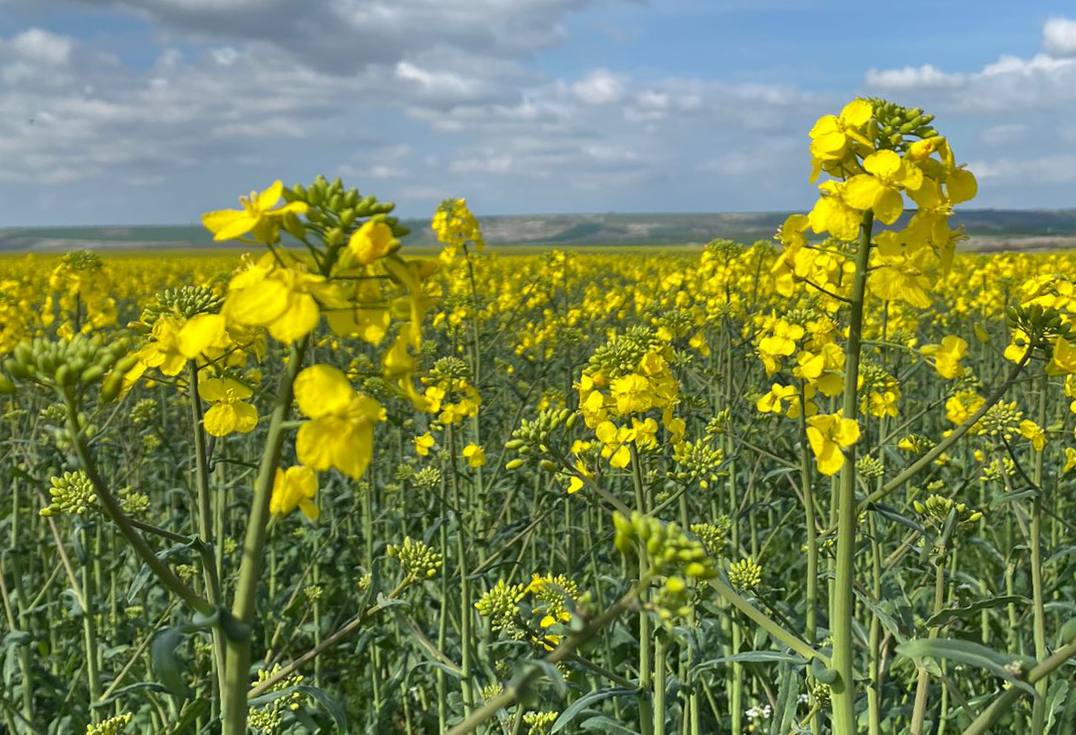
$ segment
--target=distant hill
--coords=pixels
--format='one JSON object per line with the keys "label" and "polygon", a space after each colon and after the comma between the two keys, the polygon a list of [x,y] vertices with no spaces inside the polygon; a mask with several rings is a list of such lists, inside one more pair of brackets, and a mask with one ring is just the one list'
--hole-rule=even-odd
{"label": "distant hill", "polygon": [[[489,216],[480,218],[487,241],[494,245],[547,245],[563,246],[608,245],[663,245],[705,243],[718,237],[747,242],[770,238],[788,213],[712,213],[568,214]],[[197,225],[135,226],[27,228],[0,229],[0,252],[54,252],[80,248],[114,249],[203,248],[214,244],[205,229]],[[964,224],[971,238],[967,244],[970,249],[1044,249],[1076,246],[1076,209],[1060,210],[971,210],[960,212],[955,218],[956,224]],[[413,231],[404,241],[415,246],[432,246],[436,242],[427,220],[404,221]]]}

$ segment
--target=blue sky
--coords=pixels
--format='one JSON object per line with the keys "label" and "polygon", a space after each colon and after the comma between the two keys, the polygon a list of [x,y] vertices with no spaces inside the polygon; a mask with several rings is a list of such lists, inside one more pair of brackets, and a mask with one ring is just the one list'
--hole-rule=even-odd
{"label": "blue sky", "polygon": [[398,203],[404,216],[427,216],[445,196],[466,196],[478,214],[615,211],[749,211],[798,209],[811,205],[806,137],[811,122],[857,95],[884,96],[933,111],[961,160],[980,176],[979,207],[1076,208],[1076,7],[1070,2],[994,0],[855,4],[793,0],[0,0],[0,226],[194,222],[202,210],[233,205],[238,194],[280,178],[290,184],[324,173]]}

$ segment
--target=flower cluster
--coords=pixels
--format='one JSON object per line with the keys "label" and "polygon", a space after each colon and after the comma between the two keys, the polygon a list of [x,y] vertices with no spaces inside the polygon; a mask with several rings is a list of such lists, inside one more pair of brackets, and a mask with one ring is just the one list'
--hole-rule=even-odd
{"label": "flower cluster", "polygon": [[592,355],[576,386],[579,396],[580,408],[584,421],[603,445],[602,454],[614,468],[625,468],[630,462],[630,445],[643,450],[657,445],[658,422],[649,413],[653,412],[658,414],[674,446],[682,440],[685,428],[683,419],[675,417],[673,412],[679,401],[679,384],[670,367],[673,356],[671,349],[652,332],[644,329],[632,329],[622,335],[615,337]]}

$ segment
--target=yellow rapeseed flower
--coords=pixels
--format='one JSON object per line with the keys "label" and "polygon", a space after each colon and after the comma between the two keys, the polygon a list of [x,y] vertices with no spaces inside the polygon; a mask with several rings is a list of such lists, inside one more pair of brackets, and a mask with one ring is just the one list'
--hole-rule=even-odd
{"label": "yellow rapeseed flower", "polygon": [[301,463],[319,471],[333,467],[354,479],[359,479],[372,459],[374,425],[385,419],[385,410],[375,399],[354,390],[343,372],[329,365],[317,364],[301,370],[294,383],[294,393],[301,412],[310,419],[299,428],[296,444],[297,455]]}
{"label": "yellow rapeseed flower", "polygon": [[842,417],[838,414],[816,415],[807,419],[807,439],[816,458],[816,466],[823,475],[833,475],[841,469],[845,460],[843,449],[853,445],[860,439],[860,430],[857,420]]}
{"label": "yellow rapeseed flower", "polygon": [[319,510],[314,500],[318,487],[317,475],[312,468],[304,466],[293,466],[286,469],[277,468],[270,501],[270,511],[273,516],[285,517],[298,508],[311,520],[318,520]]}
{"label": "yellow rapeseed flower", "polygon": [[299,215],[307,212],[308,206],[305,202],[291,202],[278,207],[283,191],[283,183],[277,179],[266,189],[260,193],[255,191],[248,196],[240,197],[241,210],[220,210],[208,212],[202,216],[203,225],[213,234],[216,241],[236,239],[252,231],[255,240],[264,243],[273,243],[279,239],[280,220],[288,214]]}

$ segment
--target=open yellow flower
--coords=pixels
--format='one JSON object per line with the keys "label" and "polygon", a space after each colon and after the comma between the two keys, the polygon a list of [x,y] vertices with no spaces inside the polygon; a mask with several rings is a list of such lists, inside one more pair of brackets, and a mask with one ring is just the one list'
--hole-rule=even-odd
{"label": "open yellow flower", "polygon": [[327,294],[330,289],[322,276],[306,272],[296,267],[282,267],[275,259],[272,253],[267,253],[256,263],[250,265],[232,277],[228,287],[229,291],[223,312],[229,322],[241,325],[265,327],[274,338],[282,342],[290,343],[300,339],[314,329],[321,313],[315,295]]}
{"label": "open yellow flower", "polygon": [[1020,436],[1029,441],[1036,452],[1042,452],[1046,443],[1046,438],[1045,431],[1035,422],[1028,419],[1023,419],[1019,425]]}
{"label": "open yellow flower", "polygon": [[361,265],[368,265],[390,253],[399,246],[399,242],[393,235],[391,228],[383,222],[378,220],[369,220],[353,233],[348,244],[348,249]]}
{"label": "open yellow flower", "polygon": [[789,402],[791,408],[798,400],[798,388],[794,385],[782,385],[777,383],[773,383],[769,392],[760,397],[756,403],[756,409],[761,413],[783,413],[785,410],[785,402]]}
{"label": "open yellow flower", "polygon": [[859,210],[871,209],[879,220],[886,224],[893,224],[903,211],[902,189],[913,191],[920,189],[923,182],[923,173],[918,167],[905,161],[895,151],[883,150],[871,154],[864,159],[863,166],[867,173],[854,176],[846,183],[844,191],[845,201],[851,206]]}
{"label": "open yellow flower", "polygon": [[1046,365],[1046,372],[1051,375],[1067,375],[1076,373],[1076,346],[1063,337],[1058,336],[1053,345],[1051,361]]}
{"label": "open yellow flower", "polygon": [[268,188],[261,192],[253,192],[248,196],[240,197],[241,210],[219,210],[206,213],[202,218],[203,225],[214,235],[214,240],[219,241],[235,239],[253,231],[254,240],[265,243],[273,243],[279,239],[280,219],[289,214],[297,215],[306,213],[308,206],[305,202],[291,202],[278,207],[283,191],[283,183],[277,179]]}
{"label": "open yellow flower", "polygon": [[809,444],[816,458],[816,466],[823,475],[832,475],[839,471],[845,462],[844,449],[855,444],[860,439],[860,429],[856,420],[842,417],[838,414],[815,415],[807,419],[807,436]]}
{"label": "open yellow flower", "polygon": [[808,216],[812,231],[817,234],[828,233],[841,240],[850,241],[855,240],[859,232],[862,218],[860,212],[848,204],[846,193],[847,185],[831,180],[819,184],[820,196]]}
{"label": "open yellow flower", "polygon": [[299,428],[296,444],[297,455],[301,463],[319,471],[334,467],[355,480],[361,477],[372,458],[374,424],[385,420],[385,410],[376,400],[353,389],[346,376],[337,368],[323,364],[316,364],[301,371],[294,381],[294,393],[301,413],[311,419]]}
{"label": "open yellow flower", "polygon": [[873,114],[873,106],[865,99],[856,99],[845,105],[839,115],[824,115],[817,120],[809,133],[811,139],[810,152],[814,161],[811,178],[812,182],[817,176],[824,162],[839,161],[848,156],[850,144],[854,141],[871,148],[871,143],[863,134],[863,129],[869,122]]}
{"label": "open yellow flower", "polygon": [[270,501],[270,511],[273,516],[285,517],[298,508],[313,522],[319,517],[319,510],[314,500],[318,487],[317,476],[313,469],[303,466],[293,466],[286,469],[277,468]]}
{"label": "open yellow flower", "polygon": [[484,449],[480,446],[475,444],[469,444],[462,449],[462,455],[470,468],[475,469],[482,467],[486,462],[486,457]]}
{"label": "open yellow flower", "polygon": [[436,445],[436,441],[429,431],[419,436],[416,436],[413,441],[415,450],[417,455],[424,457],[429,455],[431,449]]}
{"label": "open yellow flower", "polygon": [[212,378],[201,381],[198,386],[199,397],[212,404],[203,417],[203,424],[206,432],[213,436],[221,437],[233,433],[248,433],[254,429],[258,420],[257,408],[245,401],[253,395],[251,388],[230,378]]}
{"label": "open yellow flower", "polygon": [[963,339],[954,335],[946,335],[940,344],[931,344],[923,346],[920,350],[921,354],[927,357],[933,357],[934,367],[943,378],[954,379],[964,376],[965,369],[960,363],[961,358],[965,355],[969,344]]}

